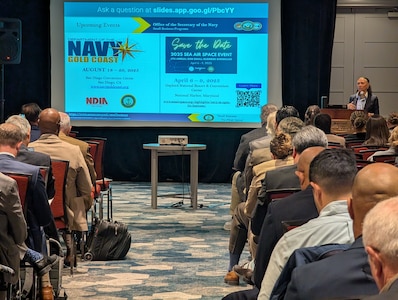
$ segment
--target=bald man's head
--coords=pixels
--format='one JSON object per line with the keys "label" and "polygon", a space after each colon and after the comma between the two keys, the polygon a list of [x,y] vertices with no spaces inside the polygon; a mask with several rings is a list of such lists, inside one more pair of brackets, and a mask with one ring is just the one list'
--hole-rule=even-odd
{"label": "bald man's head", "polygon": [[303,190],[307,188],[310,182],[309,179],[309,168],[310,164],[314,157],[315,157],[326,148],[319,146],[313,146],[315,147],[310,147],[305,149],[301,154],[297,163],[297,168],[296,175],[298,176],[300,183],[301,189]]}
{"label": "bald man's head", "polygon": [[360,170],[355,177],[352,190],[352,198],[349,204],[349,210],[354,222],[354,234],[357,238],[362,232],[362,226],[363,220],[368,211],[374,207],[379,202],[398,195],[398,186],[397,182],[398,174],[398,168],[390,164],[384,163],[372,163]]}
{"label": "bald man's head", "polygon": [[56,109],[52,108],[47,108],[42,111],[39,116],[39,127],[42,134],[54,134],[58,135],[59,131],[60,123],[60,115],[58,111]]}

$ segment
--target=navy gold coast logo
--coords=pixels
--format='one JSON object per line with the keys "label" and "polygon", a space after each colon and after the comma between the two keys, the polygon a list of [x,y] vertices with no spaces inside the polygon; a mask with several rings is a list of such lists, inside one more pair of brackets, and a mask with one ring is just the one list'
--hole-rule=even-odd
{"label": "navy gold coast logo", "polygon": [[95,63],[117,63],[119,60],[119,55],[121,55],[121,61],[125,61],[124,60],[126,56],[130,56],[131,58],[135,58],[133,53],[144,52],[141,50],[137,49],[137,44],[129,44],[128,38],[126,38],[125,42],[117,41],[68,41],[68,62],[82,62],[86,63],[90,62]]}

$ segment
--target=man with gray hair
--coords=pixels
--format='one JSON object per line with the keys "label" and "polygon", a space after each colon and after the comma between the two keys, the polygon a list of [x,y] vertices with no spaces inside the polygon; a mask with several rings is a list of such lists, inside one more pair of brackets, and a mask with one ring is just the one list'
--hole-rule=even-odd
{"label": "man with gray hair", "polygon": [[398,295],[398,229],[398,197],[394,197],[377,204],[365,217],[363,225],[363,241],[368,257],[372,275],[380,292],[378,295],[363,298],[364,300],[393,299],[397,299]]}
{"label": "man with gray hair", "polygon": [[38,166],[44,167],[48,168],[46,177],[45,179],[47,195],[49,200],[53,199],[55,194],[54,181],[51,164],[51,159],[49,155],[40,152],[36,152],[31,148],[27,147],[30,141],[31,127],[29,121],[25,118],[19,115],[12,115],[4,122],[13,124],[19,127],[23,136],[23,138],[21,146],[16,157],[16,160],[33,165]]}

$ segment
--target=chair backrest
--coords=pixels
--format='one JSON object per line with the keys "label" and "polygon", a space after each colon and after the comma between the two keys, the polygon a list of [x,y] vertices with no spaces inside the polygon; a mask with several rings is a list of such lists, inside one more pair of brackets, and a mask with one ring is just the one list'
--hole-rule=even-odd
{"label": "chair backrest", "polygon": [[363,144],[364,140],[346,140],[346,148],[352,148],[354,146],[358,146]]}
{"label": "chair backrest", "polygon": [[285,189],[267,190],[266,192],[270,201],[275,200],[281,199],[286,197],[292,194],[301,190],[302,189],[290,188],[289,189]]}
{"label": "chair backrest", "polygon": [[65,206],[65,194],[67,177],[69,165],[69,161],[63,160],[59,160],[51,159],[52,170],[55,182],[55,193],[54,198],[50,205],[54,218],[56,225],[58,229],[66,228],[67,222]]}
{"label": "chair backrest", "polygon": [[328,147],[329,149],[334,148],[343,148],[343,145],[339,143],[335,142],[328,142]]}
{"label": "chair backrest", "polygon": [[24,212],[26,212],[25,202],[29,186],[29,183],[31,179],[31,174],[21,173],[5,172],[4,174],[12,178],[17,181],[19,195],[21,203],[21,205],[23,208]]}
{"label": "chair backrest", "polygon": [[398,156],[398,154],[387,154],[385,155],[379,155],[373,156],[373,160],[376,162],[383,162],[393,164],[395,164],[396,160]]}
{"label": "chair backrest", "polygon": [[283,232],[286,233],[286,232],[298,227],[308,222],[308,219],[299,219],[295,220],[286,220],[281,222],[283,227]]}
{"label": "chair backrest", "polygon": [[356,159],[356,163],[358,171],[364,167],[374,162],[366,160],[360,159]]}
{"label": "chair backrest", "polygon": [[103,165],[105,156],[105,147],[107,139],[108,138],[98,137],[79,137],[79,139],[84,141],[90,144],[90,143],[95,142],[93,143],[98,143],[97,148],[97,150],[94,161],[94,165],[97,176],[97,180],[104,180],[105,176],[104,175],[104,169]]}
{"label": "chair backrest", "polygon": [[47,188],[48,176],[49,171],[49,167],[45,166],[40,166],[39,169],[40,167],[40,172],[43,178],[45,185],[46,189]]}
{"label": "chair backrest", "polygon": [[95,160],[97,159],[99,143],[98,142],[90,141],[86,141],[89,145],[89,152],[91,155],[93,159],[94,164],[95,164]]}
{"label": "chair backrest", "polygon": [[79,132],[77,131],[73,131],[73,130],[69,132],[69,136],[72,137],[76,138]]}

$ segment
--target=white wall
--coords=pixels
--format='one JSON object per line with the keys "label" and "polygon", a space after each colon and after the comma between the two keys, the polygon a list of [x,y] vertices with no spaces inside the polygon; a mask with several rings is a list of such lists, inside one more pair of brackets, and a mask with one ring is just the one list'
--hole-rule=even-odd
{"label": "white wall", "polygon": [[392,10],[389,8],[353,7],[349,8],[340,6],[337,13],[336,20],[335,36],[332,59],[331,87],[330,96],[330,104],[346,104],[350,95],[356,91],[356,81],[359,76],[365,76],[370,79],[373,92],[379,97],[380,108],[380,112],[383,116],[387,116],[391,111],[398,111],[398,18],[388,18],[388,11]]}

